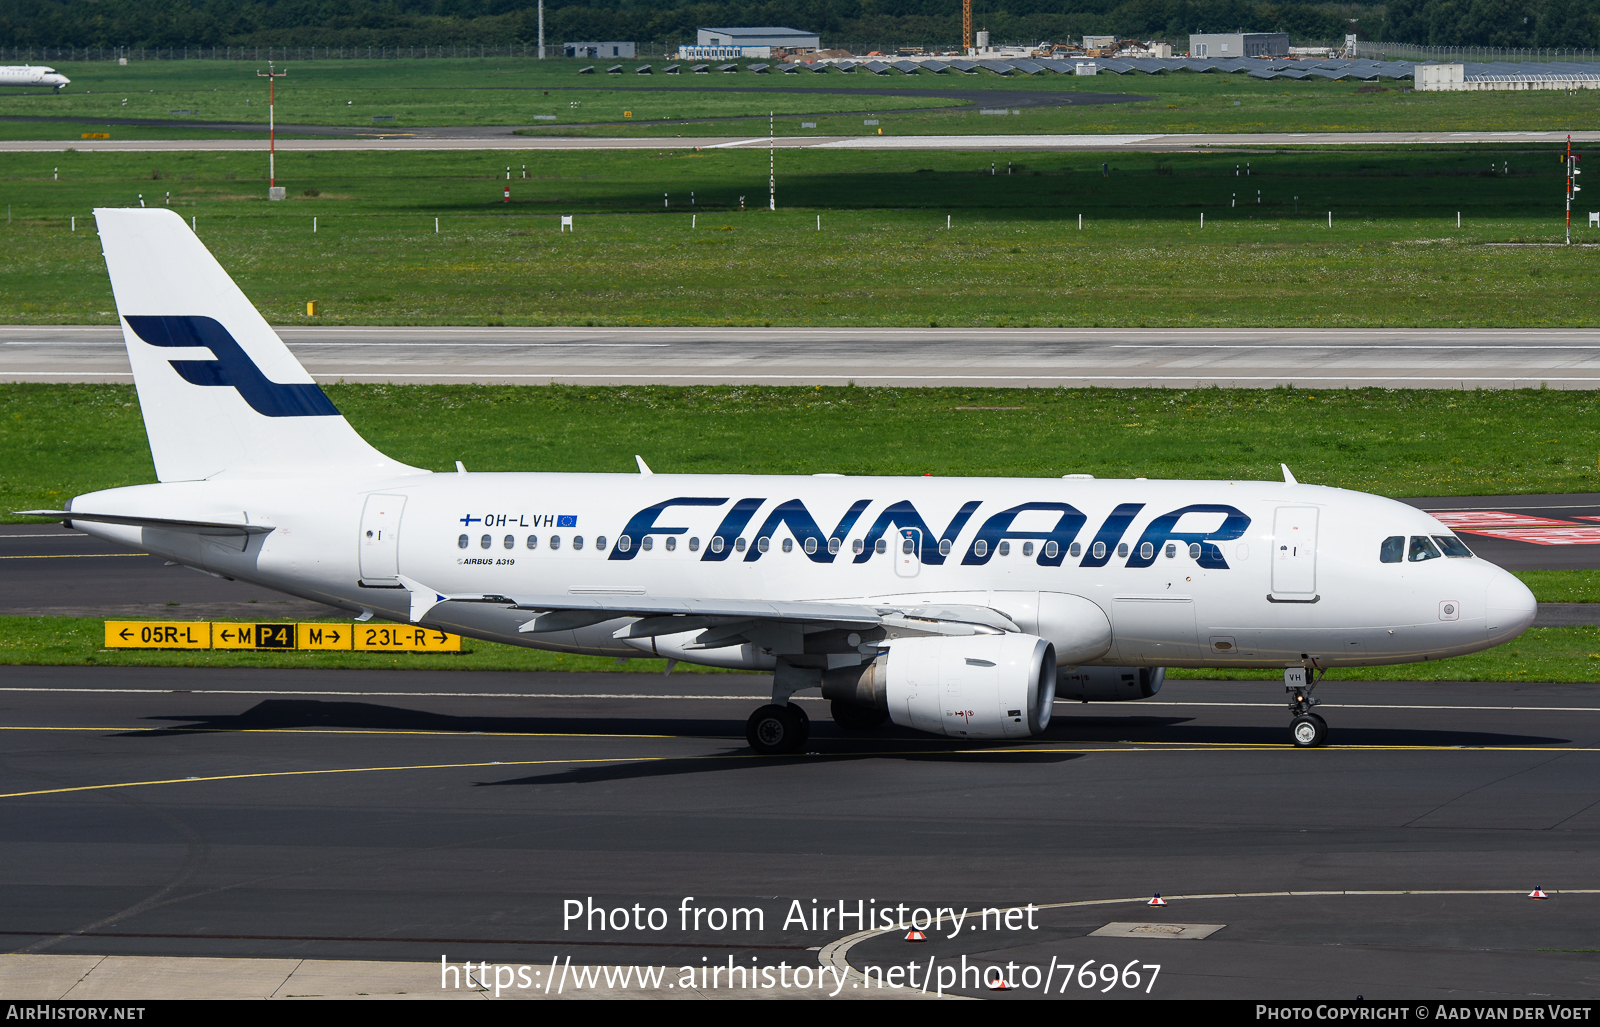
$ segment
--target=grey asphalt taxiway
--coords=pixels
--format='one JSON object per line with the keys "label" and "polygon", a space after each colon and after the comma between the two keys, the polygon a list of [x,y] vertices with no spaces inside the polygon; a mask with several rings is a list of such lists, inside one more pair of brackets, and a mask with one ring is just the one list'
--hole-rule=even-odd
{"label": "grey asphalt taxiway", "polygon": [[[767,687],[763,676],[12,667],[0,687],[0,858],[8,869],[0,945],[12,952],[528,963],[809,965],[842,958],[854,970],[915,962],[1037,965],[1034,990],[1048,963],[1160,963],[1155,997],[1342,998],[1503,998],[1600,996],[1592,939],[1600,848],[1600,704],[1591,685],[1340,683],[1323,688],[1331,747],[1314,751],[1289,747],[1280,684],[1173,681],[1155,699],[1129,704],[1060,704],[1045,736],[1020,744],[954,743],[893,728],[845,736],[813,699],[811,752],[792,758],[756,758],[743,741],[743,719]],[[968,931],[911,947],[895,932],[839,949],[855,924],[812,921],[813,909],[1040,905],[1031,929]],[[760,929],[683,928],[684,908],[763,910]],[[622,913],[627,927],[564,919],[569,902]],[[1182,924],[1222,925],[1202,941],[1171,941],[1160,933]],[[1127,937],[1093,936],[1112,922],[1151,927]],[[659,929],[635,926],[634,908],[663,911]],[[1173,898],[1164,909],[1143,904],[1156,891]]]}
{"label": "grey asphalt taxiway", "polygon": [[[1225,329],[685,328],[283,327],[278,332],[309,372],[320,381],[417,383],[750,384],[968,385],[1002,387],[1230,387],[1539,388],[1593,389],[1600,386],[1600,331],[1588,329]],[[132,381],[120,329],[113,326],[10,326],[0,327],[0,381],[59,382]]]}

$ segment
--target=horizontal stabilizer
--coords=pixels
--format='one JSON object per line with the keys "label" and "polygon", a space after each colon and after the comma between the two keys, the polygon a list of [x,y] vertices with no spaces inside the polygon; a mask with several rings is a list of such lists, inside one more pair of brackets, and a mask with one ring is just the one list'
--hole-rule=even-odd
{"label": "horizontal stabilizer", "polygon": [[138,516],[119,514],[102,514],[65,510],[27,510],[13,511],[13,515],[59,518],[70,528],[73,520],[144,527],[166,528],[204,535],[256,535],[267,534],[276,529],[272,526],[241,523],[202,521]]}

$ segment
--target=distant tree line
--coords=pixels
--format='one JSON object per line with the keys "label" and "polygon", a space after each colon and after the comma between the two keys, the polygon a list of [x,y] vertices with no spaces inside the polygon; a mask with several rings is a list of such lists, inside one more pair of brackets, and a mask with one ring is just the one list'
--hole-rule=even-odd
{"label": "distant tree line", "polygon": [[[318,46],[426,46],[533,42],[538,34],[534,0],[0,0],[0,45],[105,47]],[[1340,39],[1351,30],[1368,39],[1420,44],[1525,47],[1595,47],[1600,0],[1388,0],[1386,5],[1208,0],[975,0],[975,20],[996,42],[1076,38],[1088,33],[1168,40],[1182,46],[1192,31],[1287,31],[1297,41]],[[624,0],[598,7],[593,0],[547,0],[545,41],[620,40],[666,44],[693,42],[698,26],[783,25],[819,31],[826,46],[867,43],[950,46],[960,39],[960,0],[776,0],[718,3],[693,0]]]}

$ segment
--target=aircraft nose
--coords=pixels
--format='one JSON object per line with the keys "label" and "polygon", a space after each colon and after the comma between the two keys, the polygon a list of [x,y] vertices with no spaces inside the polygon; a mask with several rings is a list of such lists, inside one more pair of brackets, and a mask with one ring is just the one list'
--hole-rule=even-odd
{"label": "aircraft nose", "polygon": [[1488,583],[1486,600],[1487,632],[1490,640],[1497,643],[1517,637],[1532,624],[1537,612],[1537,601],[1530,589],[1520,580],[1508,572],[1496,568],[1497,572]]}

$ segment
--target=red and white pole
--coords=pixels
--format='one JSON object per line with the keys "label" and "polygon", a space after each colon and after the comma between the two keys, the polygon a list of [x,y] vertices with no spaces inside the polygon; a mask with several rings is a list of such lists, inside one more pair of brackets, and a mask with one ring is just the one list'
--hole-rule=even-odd
{"label": "red and white pole", "polygon": [[265,77],[269,79],[269,189],[275,186],[275,78],[286,76],[287,72],[275,73],[272,69],[273,62],[269,60],[269,71],[265,74],[258,72],[258,77]]}

